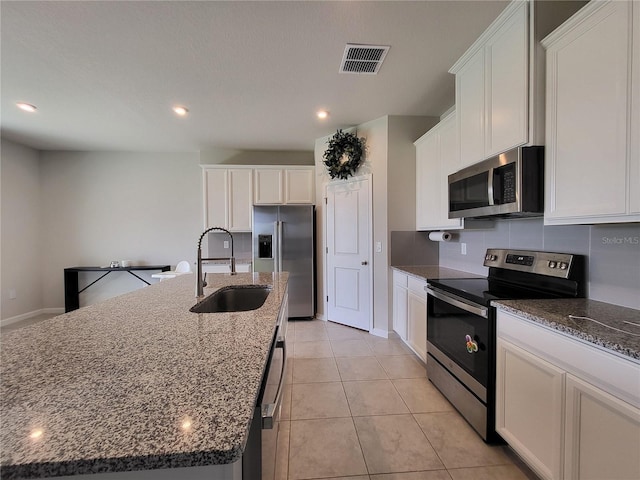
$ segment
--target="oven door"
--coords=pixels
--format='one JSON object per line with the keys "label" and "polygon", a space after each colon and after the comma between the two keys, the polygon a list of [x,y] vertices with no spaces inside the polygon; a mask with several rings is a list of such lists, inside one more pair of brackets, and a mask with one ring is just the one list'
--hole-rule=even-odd
{"label": "oven door", "polygon": [[427,351],[454,376],[486,404],[492,353],[494,349],[491,324],[487,307],[475,304],[449,293],[438,290],[429,285],[427,289]]}

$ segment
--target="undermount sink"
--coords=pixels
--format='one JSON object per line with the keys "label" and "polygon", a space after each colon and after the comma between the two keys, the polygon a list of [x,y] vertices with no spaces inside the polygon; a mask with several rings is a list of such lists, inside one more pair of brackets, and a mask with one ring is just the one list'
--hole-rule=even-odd
{"label": "undermount sink", "polygon": [[192,307],[190,311],[196,313],[208,313],[231,312],[248,311],[260,308],[264,303],[272,288],[267,285],[235,285],[221,288]]}

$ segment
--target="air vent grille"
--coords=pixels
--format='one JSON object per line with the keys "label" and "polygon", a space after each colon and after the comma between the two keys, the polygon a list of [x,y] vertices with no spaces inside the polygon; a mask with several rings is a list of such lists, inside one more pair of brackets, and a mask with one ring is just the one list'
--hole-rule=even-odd
{"label": "air vent grille", "polygon": [[343,56],[339,72],[342,73],[368,74],[377,74],[385,58],[390,46],[361,45],[353,44],[347,44]]}

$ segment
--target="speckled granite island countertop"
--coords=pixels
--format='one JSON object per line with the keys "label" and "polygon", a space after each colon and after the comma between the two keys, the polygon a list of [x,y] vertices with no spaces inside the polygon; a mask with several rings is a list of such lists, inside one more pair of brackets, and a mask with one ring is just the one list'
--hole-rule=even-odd
{"label": "speckled granite island countertop", "polygon": [[[572,298],[568,299],[533,300],[507,300],[493,301],[492,305],[500,309],[520,316],[583,341],[594,344],[616,353],[640,361],[640,311],[593,300]],[[584,318],[570,318],[569,315],[576,317]]]}
{"label": "speckled granite island countertop", "polygon": [[400,272],[408,274],[423,280],[453,278],[481,278],[483,276],[467,272],[437,266],[425,265],[418,265],[414,266],[392,266],[391,268]]}
{"label": "speckled granite island countertop", "polygon": [[53,318],[35,325],[9,332],[2,335],[1,436],[1,477],[6,479],[211,465],[235,462],[242,456],[289,274],[263,274],[241,273],[234,276],[227,274],[208,275],[207,295],[222,286],[233,284],[268,284],[274,287],[262,308],[250,312],[197,314],[188,311],[195,303],[195,275],[185,275]]}

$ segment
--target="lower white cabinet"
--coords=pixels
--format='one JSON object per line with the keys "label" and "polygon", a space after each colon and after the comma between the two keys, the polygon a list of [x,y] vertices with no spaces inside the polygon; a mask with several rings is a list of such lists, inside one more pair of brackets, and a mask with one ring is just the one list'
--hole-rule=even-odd
{"label": "lower white cabinet", "polygon": [[516,316],[499,310],[497,317],[496,411],[496,430],[536,473],[543,479],[572,480],[640,479],[640,363],[607,352]]}
{"label": "lower white cabinet", "polygon": [[566,375],[566,411],[565,430],[567,434],[565,446],[565,480],[625,479],[640,479],[640,421],[638,409],[570,374]]}
{"label": "lower white cabinet", "polygon": [[[426,363],[427,341],[426,337],[427,331],[427,304],[426,293],[424,289],[426,282],[409,277],[409,283],[407,309],[407,322],[408,326],[407,331],[407,343],[418,356]],[[422,288],[422,292],[418,291]]]}
{"label": "lower white cabinet", "polygon": [[393,329],[400,337],[400,338],[406,342],[407,338],[407,318],[408,314],[407,309],[408,296],[407,283],[407,275],[394,270],[393,273]]}
{"label": "lower white cabinet", "polygon": [[504,439],[543,479],[562,479],[562,417],[564,382],[564,372],[550,363],[500,338],[497,345],[497,391],[499,392],[497,400],[496,429]]}
{"label": "lower white cabinet", "polygon": [[393,275],[393,329],[400,337],[422,360],[426,362],[426,344],[427,312],[426,307],[427,301],[425,289],[426,281],[394,270]]}

